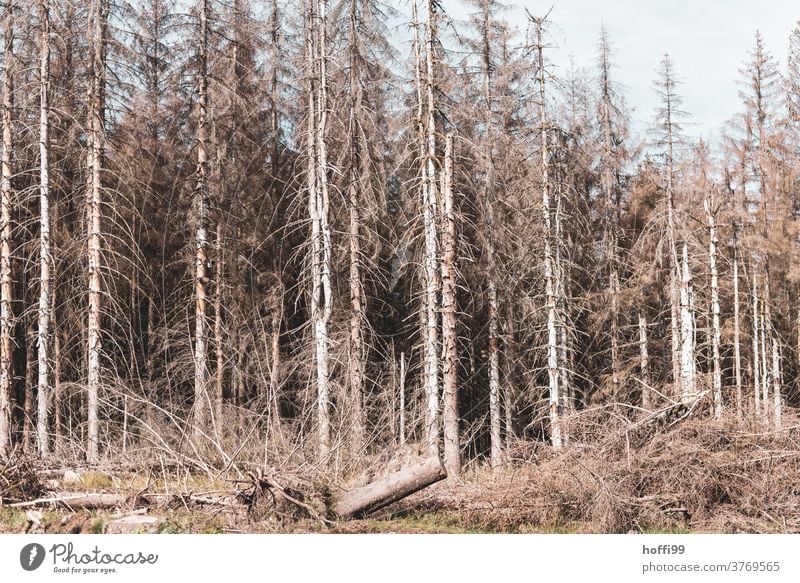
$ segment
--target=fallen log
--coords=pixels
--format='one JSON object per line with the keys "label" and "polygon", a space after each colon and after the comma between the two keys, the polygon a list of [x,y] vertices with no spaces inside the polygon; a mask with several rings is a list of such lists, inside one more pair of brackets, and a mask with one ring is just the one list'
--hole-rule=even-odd
{"label": "fallen log", "polygon": [[32,507],[53,504],[62,504],[71,508],[99,509],[100,508],[114,508],[125,505],[128,501],[130,496],[122,494],[98,493],[65,493],[60,495],[46,498],[39,498],[34,500],[9,504],[6,506],[19,508]]}
{"label": "fallen log", "polygon": [[332,507],[333,512],[341,519],[350,518],[370,513],[406,497],[447,477],[447,473],[438,457],[432,457],[421,463],[398,471],[358,488],[335,496]]}

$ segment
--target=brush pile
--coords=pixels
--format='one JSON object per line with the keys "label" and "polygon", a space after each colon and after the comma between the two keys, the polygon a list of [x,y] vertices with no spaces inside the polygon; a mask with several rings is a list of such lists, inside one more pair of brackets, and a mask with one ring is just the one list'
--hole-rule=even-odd
{"label": "brush pile", "polygon": [[433,495],[408,508],[410,512],[441,512],[457,514],[465,528],[508,532],[546,530],[613,533],[658,531],[743,532],[800,532],[800,426],[797,419],[784,419],[788,429],[778,432],[735,420],[690,419],[657,431],[647,440],[634,443],[620,426],[609,432],[612,422],[594,426],[606,428],[606,439],[582,442],[580,431],[570,446],[558,452],[543,444],[522,443],[518,445],[507,468],[495,476],[481,472],[459,484],[447,484],[433,489]]}
{"label": "brush pile", "polygon": [[35,459],[15,450],[6,458],[0,458],[0,504],[12,503],[37,497],[44,493],[45,489],[35,464]]}

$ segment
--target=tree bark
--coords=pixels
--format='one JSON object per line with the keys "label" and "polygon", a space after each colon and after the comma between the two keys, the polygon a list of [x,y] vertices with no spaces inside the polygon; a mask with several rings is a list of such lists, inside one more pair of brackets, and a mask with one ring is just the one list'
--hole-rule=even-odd
{"label": "tree bark", "polygon": [[489,393],[490,439],[490,464],[494,470],[501,466],[503,447],[501,433],[499,334],[497,286],[497,268],[495,254],[495,225],[493,197],[494,166],[493,155],[494,143],[492,99],[491,24],[491,11],[490,0],[482,0],[482,68],[485,130],[483,148],[485,171],[483,205],[484,209],[487,271],[487,289]]}
{"label": "tree bark", "polygon": [[742,367],[741,366],[741,339],[740,310],[738,260],[738,240],[736,234],[734,234],[733,264],[732,268],[733,288],[734,316],[734,357],[735,391],[737,418],[741,420],[743,415]]}
{"label": "tree bark", "polygon": [[399,442],[401,446],[405,444],[406,440],[406,410],[405,395],[406,373],[406,364],[405,353],[401,351],[400,358],[399,385]]}
{"label": "tree bark", "polygon": [[553,252],[553,228],[551,223],[550,176],[549,132],[546,109],[545,77],[542,32],[543,18],[534,19],[536,36],[537,82],[538,87],[541,147],[542,213],[545,233],[544,238],[545,303],[547,315],[547,366],[549,385],[549,413],[552,445],[556,448],[562,447],[564,439],[561,424],[561,415],[562,411],[559,381],[556,296],[555,291],[555,270]]}
{"label": "tree bark", "polygon": [[400,470],[381,479],[349,492],[336,496],[332,509],[339,518],[348,518],[366,514],[372,512],[399,500],[447,477],[447,473],[438,457],[432,457],[414,466]]}
{"label": "tree bark", "polygon": [[723,406],[722,399],[722,378],[720,350],[721,337],[719,289],[717,263],[717,247],[718,243],[716,227],[716,211],[714,197],[710,196],[703,201],[709,227],[709,266],[711,277],[711,297],[712,331],[713,388],[714,417],[721,420]]}
{"label": "tree bark", "polygon": [[106,64],[106,38],[108,7],[107,0],[93,0],[90,9],[89,45],[92,51],[92,80],[90,88],[90,113],[88,143],[88,163],[90,175],[89,190],[87,198],[89,297],[89,307],[87,331],[87,364],[88,368],[87,393],[87,461],[95,464],[99,459],[99,431],[98,412],[99,406],[101,339],[101,282],[100,269],[101,265],[102,175],[102,162],[105,134],[105,86]]}
{"label": "tree bark", "polygon": [[361,152],[359,146],[359,110],[362,106],[362,94],[361,83],[358,76],[360,72],[357,37],[358,33],[357,10],[359,2],[350,2],[349,28],[350,42],[349,50],[350,68],[348,143],[350,151],[348,185],[349,221],[349,262],[350,312],[350,349],[349,368],[350,398],[352,406],[352,450],[359,453],[364,446],[365,432],[365,421],[363,411],[364,384],[366,365],[366,349],[364,339],[364,323],[366,319],[366,310],[361,271],[360,206],[363,202],[360,195],[360,178]]}
{"label": "tree bark", "polygon": [[759,307],[757,277],[757,268],[754,264],[753,269],[752,296],[752,336],[753,372],[754,408],[756,417],[760,417],[761,413],[760,384],[760,374],[761,368],[759,354]]}
{"label": "tree bark", "polygon": [[329,345],[328,328],[332,308],[331,291],[331,236],[328,220],[329,201],[326,132],[328,103],[327,99],[326,32],[325,0],[310,0],[308,7],[307,28],[307,61],[309,78],[308,91],[308,167],[309,213],[312,225],[311,242],[311,264],[312,284],[311,313],[313,329],[317,398],[318,453],[320,460],[326,460],[330,453],[331,441],[328,349]]}
{"label": "tree bark", "polygon": [[38,378],[37,387],[37,439],[39,456],[46,456],[49,452],[49,409],[50,395],[48,350],[49,346],[51,301],[50,297],[51,265],[49,195],[49,111],[48,94],[50,57],[49,0],[41,0],[39,4],[39,15],[41,30],[39,76],[40,108],[39,135],[40,170],[39,201],[40,205],[39,222],[40,226],[39,259],[40,264],[37,343]]}
{"label": "tree bark", "polygon": [[197,142],[197,162],[195,195],[198,207],[198,216],[195,235],[195,333],[193,431],[196,439],[203,435],[207,426],[210,400],[208,395],[207,328],[207,288],[209,281],[207,270],[208,256],[207,245],[209,221],[208,212],[208,130],[207,126],[208,106],[208,0],[201,0],[199,40],[199,70],[197,82],[198,97],[196,138]]}
{"label": "tree bark", "polygon": [[25,316],[25,332],[23,337],[23,341],[26,355],[24,385],[24,407],[23,434],[23,451],[31,454],[34,450],[35,425],[34,414],[34,364],[35,360],[34,343],[35,336],[34,325],[34,319],[30,316]]}
{"label": "tree bark", "polygon": [[458,362],[456,316],[456,227],[454,207],[453,176],[454,167],[453,135],[448,133],[445,140],[444,169],[442,180],[442,260],[441,264],[442,276],[442,336],[443,364],[442,368],[443,392],[444,464],[449,477],[456,478],[460,476],[461,470],[458,400]]}
{"label": "tree bark", "polygon": [[62,374],[61,373],[61,346],[60,337],[58,331],[58,324],[56,306],[56,294],[54,289],[51,301],[51,325],[53,333],[53,360],[54,364],[53,377],[54,442],[54,449],[56,454],[60,453],[64,450],[63,437],[63,393],[61,383]]}
{"label": "tree bark", "polygon": [[782,407],[781,386],[780,363],[780,347],[777,339],[773,339],[772,346],[773,389],[773,396],[774,400],[773,411],[773,418],[775,430],[782,430]]}
{"label": "tree bark", "polygon": [[649,411],[652,408],[650,390],[650,383],[649,356],[647,334],[647,323],[644,314],[640,311],[638,315],[639,337],[640,361],[640,370],[641,380],[643,384],[642,389],[642,408]]}
{"label": "tree bark", "polygon": [[[763,406],[763,415],[765,420],[769,419],[771,413],[769,404],[770,378],[770,371],[768,339],[767,329],[770,324],[769,311],[769,304],[767,300],[768,292],[762,297],[760,318],[761,352],[761,389],[762,393],[761,398]],[[763,278],[765,282],[765,292],[768,288],[766,282],[768,278],[766,271]]]}
{"label": "tree bark", "polygon": [[424,383],[427,405],[425,422],[426,426],[426,440],[431,457],[439,457],[439,373],[438,328],[439,294],[441,283],[438,272],[437,203],[436,154],[436,120],[437,106],[435,98],[435,45],[437,22],[436,3],[432,0],[426,0],[426,55],[425,100],[426,106],[425,119],[422,123],[424,129],[423,184],[423,222],[425,246],[424,259],[424,336],[423,341]]}
{"label": "tree bark", "polygon": [[695,366],[694,325],[692,309],[692,282],[688,259],[688,247],[684,242],[683,249],[681,292],[681,337],[682,341],[681,356],[681,374],[682,400],[688,403],[695,395]]}
{"label": "tree bark", "polygon": [[0,456],[7,454],[11,446],[11,410],[13,314],[12,309],[13,294],[12,265],[12,228],[11,224],[12,180],[13,123],[12,119],[13,109],[14,38],[14,1],[8,0],[5,5],[4,18],[4,52],[2,118],[2,152],[0,176]]}
{"label": "tree bark", "polygon": [[223,331],[223,305],[225,262],[224,236],[225,230],[222,219],[216,224],[216,256],[214,290],[214,332],[215,362],[215,417],[214,424],[217,431],[217,438],[221,437],[220,433],[224,425],[222,420],[224,399],[225,358]]}
{"label": "tree bark", "polygon": [[617,206],[614,197],[612,160],[614,155],[612,140],[611,115],[611,101],[609,49],[607,40],[603,29],[601,44],[601,116],[603,131],[603,151],[602,184],[604,193],[606,238],[608,270],[609,275],[610,315],[611,359],[613,394],[618,395],[620,384],[620,372],[621,366],[619,344],[619,276],[617,262],[617,235],[618,221]]}

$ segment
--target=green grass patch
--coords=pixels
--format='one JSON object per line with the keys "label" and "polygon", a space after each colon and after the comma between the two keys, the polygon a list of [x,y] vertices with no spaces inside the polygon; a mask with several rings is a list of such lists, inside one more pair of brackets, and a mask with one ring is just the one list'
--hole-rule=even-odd
{"label": "green grass patch", "polygon": [[85,472],[80,475],[80,480],[83,486],[89,489],[106,489],[113,488],[114,484],[112,478],[106,474],[98,472]]}

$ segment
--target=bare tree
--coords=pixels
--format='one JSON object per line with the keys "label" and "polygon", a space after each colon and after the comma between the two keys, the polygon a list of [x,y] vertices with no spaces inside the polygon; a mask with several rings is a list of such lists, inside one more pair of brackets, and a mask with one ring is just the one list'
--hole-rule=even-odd
{"label": "bare tree", "polygon": [[427,404],[425,426],[427,447],[432,455],[439,455],[439,373],[438,328],[439,296],[441,285],[438,266],[437,201],[437,179],[436,122],[437,110],[435,81],[436,77],[437,5],[433,0],[426,0],[425,55],[425,83],[423,92],[420,68],[420,42],[416,41],[418,98],[420,103],[418,107],[419,123],[423,138],[422,175],[422,198],[424,241],[424,283],[423,382]]}
{"label": "bare tree", "polygon": [[458,363],[456,313],[456,222],[454,208],[453,174],[454,170],[453,133],[447,133],[445,141],[444,164],[442,179],[442,259],[441,263],[442,277],[442,310],[443,378],[443,407],[444,463],[449,477],[459,477],[461,472],[458,400]]}
{"label": "bare tree", "polygon": [[87,405],[88,424],[87,429],[87,461],[95,464],[99,458],[99,425],[98,420],[101,373],[101,297],[102,207],[103,185],[102,181],[103,153],[105,134],[105,98],[106,54],[108,5],[107,0],[92,0],[90,7],[89,42],[91,58],[91,81],[88,100],[90,105],[87,141],[87,165],[90,176],[87,197],[88,255],[88,275],[89,307],[87,333],[87,363],[88,369],[87,390],[88,394]]}
{"label": "bare tree", "polygon": [[562,401],[559,383],[558,337],[557,333],[558,321],[556,300],[557,276],[554,253],[556,231],[552,223],[550,168],[550,130],[547,112],[546,77],[544,54],[543,27],[546,17],[534,17],[529,15],[534,25],[534,46],[536,65],[536,78],[538,95],[540,148],[541,160],[540,168],[542,197],[541,201],[544,230],[544,268],[547,321],[547,365],[549,385],[549,405],[551,440],[554,447],[559,449],[564,444],[565,438],[562,428]]}
{"label": "bare tree", "polygon": [[195,235],[195,329],[193,431],[197,437],[202,436],[207,424],[210,401],[208,393],[208,370],[207,353],[208,349],[207,314],[207,288],[210,278],[207,272],[208,260],[209,197],[208,192],[208,63],[208,21],[209,11],[208,0],[201,0],[199,8],[199,29],[197,87],[197,124],[196,128],[197,154],[195,197],[197,204],[197,221]]}
{"label": "bare tree", "polygon": [[329,345],[328,326],[332,310],[331,283],[331,232],[328,220],[329,206],[327,144],[326,134],[328,107],[326,24],[325,0],[309,0],[306,7],[307,114],[307,183],[309,202],[309,215],[311,222],[311,317],[313,322],[317,399],[318,454],[321,460],[326,460],[330,453],[331,442],[329,373],[328,350]]}
{"label": "bare tree", "polygon": [[711,276],[712,353],[713,379],[712,383],[713,389],[714,417],[718,419],[722,417],[722,377],[720,349],[721,339],[720,314],[719,281],[717,263],[717,247],[718,243],[716,217],[718,206],[713,192],[709,192],[704,200],[704,207],[709,229],[709,268]]}
{"label": "bare tree", "polygon": [[11,445],[11,417],[12,339],[13,330],[12,297],[13,288],[12,273],[12,230],[11,219],[12,187],[13,117],[14,29],[14,17],[15,2],[9,1],[5,3],[4,16],[4,64],[3,68],[2,139],[2,156],[0,174],[0,455],[7,454]]}
{"label": "bare tree", "polygon": [[49,0],[40,0],[38,5],[41,30],[40,48],[39,79],[40,106],[39,111],[39,161],[40,173],[39,196],[39,222],[40,226],[39,255],[40,266],[37,343],[38,380],[37,385],[37,433],[38,451],[41,456],[49,454],[49,406],[51,394],[49,378],[49,356],[51,300],[51,264],[49,178],[49,112],[48,89],[50,73],[50,29]]}
{"label": "bare tree", "polygon": [[680,271],[676,240],[675,207],[675,149],[679,141],[680,126],[677,121],[681,113],[679,109],[681,101],[675,90],[677,83],[669,55],[665,54],[660,64],[659,77],[655,84],[656,90],[661,100],[661,106],[657,109],[658,141],[665,149],[665,182],[667,214],[667,241],[669,253],[671,336],[673,372],[673,380],[678,387],[681,394],[687,394],[683,387],[679,387],[682,376],[682,363],[681,358],[683,341],[681,334],[680,296],[678,282]]}

